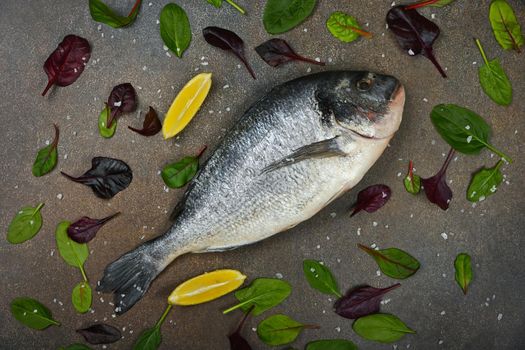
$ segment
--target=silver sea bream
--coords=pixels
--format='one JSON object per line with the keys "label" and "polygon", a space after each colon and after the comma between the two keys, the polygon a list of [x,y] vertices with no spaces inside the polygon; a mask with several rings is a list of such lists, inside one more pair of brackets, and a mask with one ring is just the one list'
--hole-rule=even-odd
{"label": "silver sea bream", "polygon": [[115,292],[116,312],[123,313],[133,306],[144,294],[155,277],[178,256],[185,254],[227,250],[256,242],[288,229],[311,217],[333,200],[356,185],[380,156],[400,126],[405,97],[403,88],[396,78],[363,71],[334,71],[309,75],[278,86],[256,103],[238,120],[189,186],[183,199],[174,212],[174,225],[163,235],[138,247],[107,266],[97,290]]}

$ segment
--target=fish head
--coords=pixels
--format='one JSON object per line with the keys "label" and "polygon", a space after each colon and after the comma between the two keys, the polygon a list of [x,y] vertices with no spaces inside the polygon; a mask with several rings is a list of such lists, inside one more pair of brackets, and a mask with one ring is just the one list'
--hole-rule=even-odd
{"label": "fish head", "polygon": [[323,114],[328,113],[342,129],[363,138],[378,139],[391,138],[400,126],[405,99],[405,92],[403,86],[395,77],[363,71],[357,72],[335,72],[331,79],[318,90],[316,96],[318,100],[320,109]]}

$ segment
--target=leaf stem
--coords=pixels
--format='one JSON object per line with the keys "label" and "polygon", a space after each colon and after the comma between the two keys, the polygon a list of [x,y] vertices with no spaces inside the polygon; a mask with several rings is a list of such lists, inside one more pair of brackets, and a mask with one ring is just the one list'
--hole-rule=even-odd
{"label": "leaf stem", "polygon": [[88,283],[89,282],[83,266],[84,265],[79,265],[79,268],[81,272],[84,282]]}
{"label": "leaf stem", "polygon": [[57,125],[55,124],[53,124],[55,131],[55,137],[51,145],[50,151],[51,150],[56,149],[58,144],[59,138],[59,129]]}
{"label": "leaf stem", "polygon": [[240,308],[245,305],[253,301],[253,299],[250,299],[243,302],[237,304],[223,311],[223,314],[226,314],[239,308]]}
{"label": "leaf stem", "polygon": [[135,11],[138,11],[138,7],[140,6],[141,2],[141,0],[137,0],[127,17],[129,18],[133,16]]}
{"label": "leaf stem", "polygon": [[173,305],[170,304],[169,303],[164,312],[160,318],[155,325],[155,328],[160,328],[165,320],[168,314],[173,306]]}
{"label": "leaf stem", "polygon": [[50,88],[55,84],[55,79],[51,79],[50,81],[49,79],[47,86],[46,85],[44,92],[43,90],[42,96],[45,96]]}
{"label": "leaf stem", "polygon": [[244,325],[247,319],[250,315],[255,307],[255,303],[254,305],[252,305],[243,317],[240,322],[235,332],[236,333],[240,333],[240,332]]}
{"label": "leaf stem", "polygon": [[443,173],[446,171],[455,152],[455,149],[451,147],[451,148],[448,153],[447,157],[442,167],[439,172],[439,173]]}
{"label": "leaf stem", "polygon": [[475,41],[481,54],[486,65],[488,66],[489,63],[483,48],[481,44],[479,39],[476,38]]}
{"label": "leaf stem", "polygon": [[196,158],[200,158],[205,151],[206,151],[207,147],[207,145],[205,145],[201,147],[198,152],[196,156]]}
{"label": "leaf stem", "polygon": [[404,10],[411,10],[431,5],[439,1],[440,0],[426,0],[428,1],[424,1],[413,4],[405,7]]}
{"label": "leaf stem", "polygon": [[229,4],[241,13],[241,14],[245,15],[246,13],[246,12],[242,7],[237,4],[232,0],[227,0],[225,1]]}
{"label": "leaf stem", "polygon": [[99,219],[99,224],[102,225],[103,225],[117,216],[121,214],[120,212],[117,212],[115,213],[100,220]]}
{"label": "leaf stem", "polygon": [[39,212],[44,205],[45,203],[42,202],[41,204],[40,202],[33,212],[31,216],[32,217],[38,212]]}
{"label": "leaf stem", "polygon": [[502,152],[497,149],[493,146],[491,144],[485,143],[485,146],[492,151],[502,158],[510,164],[514,162],[513,161],[512,158],[511,158]]}

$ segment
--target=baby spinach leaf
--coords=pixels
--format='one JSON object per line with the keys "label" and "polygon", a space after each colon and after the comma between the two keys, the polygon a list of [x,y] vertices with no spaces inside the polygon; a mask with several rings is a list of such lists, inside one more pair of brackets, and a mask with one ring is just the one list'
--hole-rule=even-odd
{"label": "baby spinach leaf", "polygon": [[456,281],[462,290],[464,294],[466,294],[470,283],[472,279],[471,258],[467,253],[461,253],[457,255],[454,263],[455,269],[455,277]]}
{"label": "baby spinach leaf", "polygon": [[125,113],[129,113],[135,111],[137,105],[136,98],[136,91],[130,83],[125,83],[117,85],[113,88],[108,99],[108,105],[111,112],[109,116],[109,119],[106,124],[106,128],[111,128],[114,120],[115,120],[120,116]]}
{"label": "baby spinach leaf", "polygon": [[455,1],[456,0],[426,0],[404,7],[405,10],[410,10],[428,6],[439,7],[443,7],[448,5]]}
{"label": "baby spinach leaf", "polygon": [[128,126],[129,129],[135,132],[144,136],[152,136],[158,133],[162,129],[162,125],[156,111],[150,106],[148,112],[145,117],[142,129],[138,129]]}
{"label": "baby spinach leaf", "polygon": [[316,4],[316,0],[268,0],[265,7],[263,15],[263,23],[267,32],[271,34],[280,34],[288,31],[302,23],[313,11]]}
{"label": "baby spinach leaf", "polygon": [[92,240],[96,235],[99,229],[105,224],[112,219],[120,214],[120,212],[116,212],[116,213],[107,217],[100,219],[92,219],[85,216],[71,224],[68,228],[67,231],[68,236],[73,240],[78,243],[86,243]]}
{"label": "baby spinach leaf", "polygon": [[383,343],[391,343],[397,341],[405,336],[405,334],[412,334],[417,333],[411,329],[396,316],[389,314],[384,314],[378,313],[359,318],[354,323],[352,327],[355,332],[362,337],[368,340],[371,340]]}
{"label": "baby spinach leaf", "polygon": [[357,202],[354,206],[351,216],[353,216],[362,210],[364,210],[369,213],[375,212],[379,209],[384,206],[389,199],[391,195],[391,189],[386,185],[380,184],[376,184],[368,187],[359,192],[358,195]]}
{"label": "baby spinach leaf", "polygon": [[379,312],[381,299],[383,295],[400,286],[400,284],[398,283],[386,288],[375,288],[367,285],[358,287],[348,291],[345,295],[338,299],[334,305],[335,311],[340,316],[350,319],[356,319],[371,314]]}
{"label": "baby spinach leaf", "polygon": [[61,174],[72,181],[83,184],[90,187],[98,198],[109,199],[118,193],[128,187],[131,182],[133,177],[131,169],[126,163],[120,160],[106,157],[94,157],[92,160],[92,168],[79,177],[73,177],[63,172]]}
{"label": "baby spinach leaf", "polygon": [[358,247],[374,258],[382,272],[389,277],[397,279],[404,279],[416,273],[420,266],[419,262],[412,256],[403,250],[395,248],[391,248],[379,250],[372,249],[364,245],[358,244]]}
{"label": "baby spinach leaf", "polygon": [[162,10],[160,16],[160,35],[166,46],[180,58],[181,58],[185,50],[188,48],[192,38],[192,35],[189,21],[185,11],[179,6],[173,3],[168,3]]}
{"label": "baby spinach leaf", "polygon": [[[224,0],[242,14],[246,14],[246,12],[242,7],[237,4],[232,0]],[[217,8],[219,8],[222,6],[223,0],[207,0],[207,2],[211,4]]]}
{"label": "baby spinach leaf", "polygon": [[92,301],[92,289],[86,281],[82,281],[75,286],[72,292],[72,303],[77,312],[82,313],[86,313],[90,309]]}
{"label": "baby spinach leaf", "polygon": [[234,332],[228,335],[229,340],[230,344],[230,350],[253,350],[247,341],[241,334],[242,329],[247,319],[256,305],[252,305],[248,311],[244,314],[238,326]]}
{"label": "baby spinach leaf", "polygon": [[33,329],[42,330],[52,325],[60,326],[60,323],[54,320],[49,309],[36,300],[31,298],[23,297],[13,299],[10,305],[10,309],[12,314],[19,322],[28,327]]}
{"label": "baby spinach leaf", "polygon": [[446,172],[454,154],[454,150],[452,147],[442,167],[437,174],[429,178],[422,179],[422,183],[424,188],[425,193],[429,201],[439,206],[443,210],[447,210],[452,199],[453,195],[452,191],[448,185],[446,179]]}
{"label": "baby spinach leaf", "polygon": [[173,188],[180,188],[186,185],[196,174],[199,168],[199,159],[206,149],[205,145],[199,152],[196,156],[187,156],[175,163],[169,164],[165,166],[161,172],[161,176],[164,182],[168,187]]}
{"label": "baby spinach leaf", "polygon": [[361,29],[361,27],[355,17],[346,14],[338,11],[331,14],[326,23],[327,28],[333,36],[341,41],[346,42],[351,42],[357,39],[361,36],[370,39],[372,36],[372,34]]}
{"label": "baby spinach leaf", "polygon": [[141,334],[137,341],[133,346],[133,350],[154,350],[158,349],[162,341],[162,337],[160,327],[156,326],[155,327],[147,329],[143,332]]}
{"label": "baby spinach leaf", "polygon": [[467,199],[472,202],[476,202],[484,200],[487,197],[495,193],[503,180],[503,176],[500,170],[499,170],[503,163],[501,159],[494,167],[490,168],[484,168],[480,170],[473,176],[471,181],[467,190]]}
{"label": "baby spinach leaf", "polygon": [[110,110],[108,105],[106,104],[105,108],[102,110],[99,116],[98,123],[98,127],[100,135],[105,138],[109,138],[113,137],[117,127],[117,119],[113,120],[111,127],[108,128],[108,119],[110,115]]}
{"label": "baby spinach leaf", "polygon": [[294,341],[302,331],[304,328],[320,328],[315,325],[308,325],[300,323],[285,315],[278,314],[269,317],[259,323],[257,329],[257,333],[260,339],[266,344],[272,346],[282,345],[290,343]]}
{"label": "baby spinach leaf", "polygon": [[275,67],[287,62],[296,60],[301,61],[323,66],[326,64],[323,62],[319,62],[315,60],[303,57],[294,52],[290,46],[285,40],[277,38],[273,38],[263,43],[255,48],[255,50],[264,61],[270,66]]}
{"label": "baby spinach leaf", "polygon": [[114,28],[118,28],[128,26],[134,22],[140,9],[141,0],[136,0],[136,1],[128,16],[121,16],[116,13],[108,6],[100,0],[89,0],[89,7],[91,16],[96,22],[100,22],[108,25]]}
{"label": "baby spinach leaf", "polygon": [[405,178],[404,179],[404,184],[406,191],[414,195],[419,193],[421,188],[421,177],[413,173],[413,163],[411,159],[409,162],[408,172]]}
{"label": "baby spinach leaf", "polygon": [[17,244],[22,243],[34,237],[39,231],[42,225],[42,217],[40,211],[44,204],[43,202],[34,207],[24,207],[20,210],[17,213],[9,225],[7,233],[7,241],[12,244]]}
{"label": "baby spinach leaf", "polygon": [[433,22],[421,15],[415,10],[405,10],[403,6],[395,6],[388,12],[386,20],[389,28],[394,34],[400,46],[411,56],[421,54],[430,60],[441,74],[443,78],[447,77],[445,72],[440,65],[435,57],[433,50],[433,44],[440,34],[440,28]]}
{"label": "baby spinach leaf", "polygon": [[496,103],[500,105],[507,106],[511,104],[512,100],[512,86],[505,72],[500,64],[498,59],[496,59],[489,61],[478,38],[476,42],[485,63],[486,64],[479,67],[479,79],[484,92]]}
{"label": "baby spinach leaf", "polygon": [[32,172],[35,177],[39,177],[44,175],[50,172],[55,168],[57,161],[57,147],[59,139],[59,129],[56,124],[53,124],[55,131],[55,135],[54,139],[51,144],[39,150],[36,158],[32,168]]}
{"label": "baby spinach leaf", "polygon": [[64,347],[60,347],[59,350],[92,350],[91,348],[83,344],[77,343]]}
{"label": "baby spinach leaf", "polygon": [[99,324],[94,324],[86,328],[76,330],[77,333],[81,334],[88,343],[96,345],[99,344],[108,344],[113,343],[123,338],[119,329],[109,325],[101,323],[97,323]]}
{"label": "baby spinach leaf", "polygon": [[525,40],[522,34],[520,25],[512,8],[506,0],[493,0],[490,6],[489,17],[495,38],[503,49],[508,50],[516,50],[519,54],[520,48],[524,45]]}
{"label": "baby spinach leaf", "polygon": [[286,282],[282,280],[270,278],[258,278],[253,281],[250,286],[239,290],[235,292],[235,296],[240,303],[224,311],[223,314],[226,314],[236,309],[241,308],[244,312],[248,312],[253,307],[252,315],[257,316],[265,311],[270,309],[280,304],[288,297],[291,292],[291,286]]}
{"label": "baby spinach leaf", "polygon": [[316,289],[325,294],[331,294],[340,297],[342,296],[339,290],[337,283],[330,270],[325,266],[319,262],[314,260],[303,260],[303,271],[307,280],[312,288]]}
{"label": "baby spinach leaf", "polygon": [[229,30],[217,27],[211,26],[203,29],[203,35],[206,41],[211,45],[219,48],[223,50],[230,51],[236,55],[246,67],[253,79],[256,79],[255,73],[249,64],[245,56],[244,49],[244,43],[242,39],[235,33]]}
{"label": "baby spinach leaf", "polygon": [[469,109],[453,104],[441,104],[434,107],[431,113],[431,120],[434,126],[443,139],[452,147],[459,152],[467,154],[478,154],[482,149],[486,147],[512,164],[512,159],[504,154],[489,143],[489,139],[491,131],[490,126],[486,123],[484,119]]}
{"label": "baby spinach leaf", "polygon": [[89,255],[88,245],[84,244],[80,244],[70,239],[67,234],[67,230],[71,223],[68,221],[62,221],[57,225],[56,232],[56,242],[59,253],[66,263],[72,266],[77,268],[82,269],[85,262]]}
{"label": "baby spinach leaf", "polygon": [[48,77],[48,83],[42,94],[43,97],[53,85],[64,87],[70,85],[76,81],[83,71],[90,58],[91,52],[91,48],[88,41],[81,37],[73,35],[67,35],[45,62],[43,67]]}
{"label": "baby spinach leaf", "polygon": [[320,340],[309,342],[306,346],[305,350],[358,350],[358,347],[352,342],[348,340],[338,339],[332,339],[328,340]]}

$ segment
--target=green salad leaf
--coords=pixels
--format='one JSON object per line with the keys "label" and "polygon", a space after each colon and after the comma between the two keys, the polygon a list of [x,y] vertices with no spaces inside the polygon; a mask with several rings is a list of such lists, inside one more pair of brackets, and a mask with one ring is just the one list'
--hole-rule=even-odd
{"label": "green salad leaf", "polygon": [[379,250],[372,249],[366,246],[359,244],[358,247],[374,258],[380,269],[385,275],[397,279],[405,279],[416,273],[420,266],[420,263],[412,256],[403,250],[396,248],[390,248]]}
{"label": "green salad leaf", "polygon": [[303,271],[305,276],[311,287],[318,290],[323,293],[328,294],[334,295],[339,298],[342,296],[336,281],[331,272],[326,266],[322,264],[318,261],[312,260],[303,260]]}
{"label": "green salad leaf", "polygon": [[179,5],[172,3],[168,3],[162,10],[160,16],[160,34],[166,46],[180,58],[189,46],[192,36],[190,24],[186,13]]}
{"label": "green salad leaf", "polygon": [[136,0],[136,1],[128,16],[122,16],[118,14],[108,6],[104,2],[100,0],[89,0],[89,7],[91,16],[96,22],[100,22],[105,24],[114,28],[118,28],[128,26],[134,22],[140,9],[141,0]]}
{"label": "green salad leaf", "polygon": [[41,330],[53,325],[59,326],[61,324],[53,319],[50,310],[38,301],[34,299],[26,297],[18,297],[11,302],[10,307],[12,315],[21,323],[30,328]]}
{"label": "green salad leaf", "polygon": [[338,11],[331,14],[326,23],[328,29],[333,36],[341,41],[346,42],[351,42],[357,39],[361,36],[368,38],[372,38],[372,34],[361,29],[361,27],[355,17],[346,14]]}
{"label": "green salad leaf", "polygon": [[9,243],[16,244],[22,243],[34,237],[39,231],[42,225],[42,217],[40,211],[44,204],[43,202],[34,207],[27,206],[19,210],[9,225],[7,233],[7,240]]}
{"label": "green salad leaf", "polygon": [[100,135],[105,138],[111,138],[115,133],[117,126],[117,118],[113,119],[111,127],[107,127],[108,122],[108,118],[110,114],[110,110],[107,104],[106,104],[105,108],[102,110],[99,116],[98,123],[98,127]]}
{"label": "green salad leaf", "polygon": [[493,0],[490,5],[489,18],[495,38],[503,49],[508,50],[515,50],[520,53],[520,48],[524,45],[525,40],[521,31],[521,27],[511,6],[504,0]]}
{"label": "green salad leaf", "polygon": [[490,168],[484,168],[475,173],[471,181],[467,190],[467,199],[472,202],[476,202],[481,201],[485,199],[496,192],[499,186],[503,180],[503,175],[499,169],[503,165],[503,161],[501,159],[494,167]]}
{"label": "green salad leaf", "polygon": [[282,345],[290,343],[294,341],[302,331],[304,328],[319,328],[318,326],[312,325],[306,325],[296,321],[286,315],[278,314],[269,317],[259,323],[257,329],[257,333],[260,339],[266,344],[272,346]]}
{"label": "green salad leaf", "polygon": [[464,294],[466,294],[470,283],[472,281],[472,277],[471,258],[467,253],[461,253],[457,255],[454,263],[455,269],[455,277],[456,281],[462,290]]}
{"label": "green salad leaf", "polygon": [[92,301],[92,291],[87,281],[82,281],[75,286],[72,292],[72,303],[77,312],[82,313],[86,313],[90,309]]}
{"label": "green salad leaf", "polygon": [[59,139],[59,129],[56,124],[53,124],[55,132],[54,140],[48,145],[39,150],[38,152],[32,168],[32,172],[35,177],[39,177],[44,175],[52,171],[55,167],[57,163],[58,156],[57,147]]}
{"label": "green salad leaf", "polygon": [[408,327],[395,315],[378,313],[359,318],[354,323],[352,327],[355,332],[362,337],[368,340],[371,340],[383,343],[391,343],[397,341],[402,338],[407,334],[417,333]]}
{"label": "green salad leaf", "polygon": [[76,242],[69,238],[67,234],[67,228],[72,224],[68,221],[62,221],[57,225],[56,232],[56,242],[59,253],[66,263],[83,271],[83,265],[89,255],[89,252],[87,244],[81,244]]}
{"label": "green salad leaf", "polygon": [[147,329],[143,331],[134,345],[132,350],[154,350],[158,349],[162,341],[162,337],[160,327],[155,326],[155,327]]}
{"label": "green salad leaf", "polygon": [[476,39],[476,43],[479,49],[485,63],[486,64],[479,67],[479,77],[480,83],[485,94],[491,98],[496,103],[500,105],[507,106],[511,104],[513,94],[511,82],[500,64],[498,59],[488,60],[479,39]]}
{"label": "green salad leaf", "polygon": [[314,9],[316,4],[316,0],[268,0],[265,7],[263,15],[263,23],[267,32],[271,34],[280,34],[288,31],[300,24],[309,16],[310,16]]}

